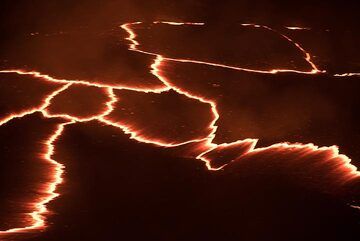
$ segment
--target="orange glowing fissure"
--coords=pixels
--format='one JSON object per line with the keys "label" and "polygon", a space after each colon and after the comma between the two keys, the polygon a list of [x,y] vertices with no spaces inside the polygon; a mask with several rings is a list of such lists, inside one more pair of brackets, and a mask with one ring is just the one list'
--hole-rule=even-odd
{"label": "orange glowing fissure", "polygon": [[[196,158],[204,162],[208,170],[215,171],[222,169],[225,165],[218,168],[212,168],[210,161],[204,155],[218,147],[224,147],[246,141],[250,143],[250,149],[247,153],[260,151],[271,148],[302,148],[306,147],[313,151],[320,150],[331,150],[334,157],[339,157],[354,176],[360,175],[355,166],[351,165],[348,157],[339,154],[338,147],[334,146],[330,147],[318,147],[312,144],[297,144],[281,143],[263,148],[256,148],[257,139],[248,139],[230,143],[217,144],[213,143],[217,128],[216,123],[220,116],[215,102],[193,94],[185,90],[171,84],[161,73],[161,66],[164,61],[170,61],[185,62],[209,65],[245,71],[273,74],[280,72],[294,72],[306,74],[314,74],[322,72],[315,65],[311,60],[310,54],[305,51],[301,46],[282,34],[282,36],[293,43],[298,49],[305,54],[305,58],[314,70],[309,72],[305,72],[294,70],[285,70],[277,69],[266,71],[254,70],[224,65],[193,60],[168,58],[156,53],[151,53],[138,49],[139,43],[135,40],[136,35],[130,26],[141,23],[138,22],[134,23],[127,23],[120,26],[130,35],[126,39],[130,41],[129,50],[155,56],[154,62],[151,66],[151,73],[159,79],[165,87],[149,89],[135,88],[123,85],[109,85],[83,80],[73,80],[57,79],[45,74],[40,73],[36,71],[29,71],[12,69],[8,70],[1,70],[0,73],[13,73],[21,75],[28,75],[39,78],[45,81],[61,84],[59,88],[44,98],[43,102],[40,106],[17,113],[13,113],[0,120],[0,126],[4,125],[14,119],[23,117],[38,112],[42,114],[45,118],[62,118],[66,120],[64,123],[58,124],[54,132],[43,143],[46,151],[41,157],[53,166],[51,173],[51,182],[48,183],[45,190],[41,190],[44,196],[35,203],[32,203],[33,210],[29,215],[33,221],[29,226],[12,228],[4,231],[0,231],[0,237],[7,234],[28,232],[34,230],[40,230],[46,227],[45,215],[48,211],[46,205],[60,195],[56,190],[58,186],[63,181],[64,165],[53,159],[55,148],[55,142],[60,138],[64,131],[66,126],[75,123],[96,120],[106,125],[113,126],[120,129],[134,139],[140,142],[152,144],[163,147],[172,147],[179,146],[190,143],[197,143],[204,142],[205,151],[199,154]],[[209,125],[211,132],[206,138],[198,139],[194,139],[180,143],[166,143],[162,141],[154,139],[149,139],[141,136],[135,131],[131,131],[129,127],[125,125],[121,125],[106,118],[114,109],[114,104],[118,101],[114,93],[114,89],[125,89],[147,93],[151,92],[155,93],[159,93],[172,90],[187,97],[209,105],[211,108],[213,119]],[[108,99],[106,103],[106,107],[100,114],[84,118],[80,118],[64,114],[51,114],[46,110],[51,104],[52,99],[62,92],[68,89],[71,85],[81,85],[92,86],[104,89],[107,93]],[[156,24],[184,25],[205,25],[202,23],[187,23],[167,22],[157,21]],[[274,31],[266,26],[251,24],[244,24],[245,26],[262,27]]]}

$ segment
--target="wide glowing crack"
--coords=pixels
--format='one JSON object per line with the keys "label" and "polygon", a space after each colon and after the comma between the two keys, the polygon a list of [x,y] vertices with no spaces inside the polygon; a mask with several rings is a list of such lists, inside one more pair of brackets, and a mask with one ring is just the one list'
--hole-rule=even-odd
{"label": "wide glowing crack", "polygon": [[[29,213],[29,215],[32,219],[33,223],[29,226],[9,229],[4,231],[0,231],[0,236],[13,233],[27,232],[33,230],[45,227],[45,221],[43,216],[47,211],[46,204],[53,200],[60,195],[56,191],[57,186],[62,182],[62,178],[63,170],[64,166],[53,159],[52,157],[54,153],[54,143],[59,137],[62,133],[64,129],[64,126],[75,122],[71,120],[71,121],[59,124],[54,132],[44,143],[46,150],[45,154],[42,156],[44,160],[53,165],[53,169],[51,171],[51,181],[47,184],[47,188],[40,191],[45,194],[40,200],[33,204],[34,208],[33,212]],[[51,100],[60,93],[70,87],[72,83],[69,83],[64,85],[47,96],[39,107],[30,109],[16,114],[12,114],[6,117],[0,121],[0,126],[5,124],[10,121],[16,118],[20,118],[33,113],[37,112],[41,112],[45,116],[45,109],[51,104]]]}
{"label": "wide glowing crack", "polygon": [[[18,114],[12,114],[1,121],[1,126],[15,118],[19,118],[36,112],[42,113],[45,118],[60,118],[67,119],[66,123],[59,124],[53,133],[44,143],[46,150],[45,154],[42,156],[44,160],[53,165],[53,168],[51,172],[51,180],[48,184],[46,190],[40,190],[45,195],[40,200],[33,204],[35,210],[28,215],[32,218],[32,224],[26,227],[14,228],[3,231],[0,231],[0,236],[13,233],[18,233],[27,232],[32,230],[41,229],[46,227],[44,215],[47,211],[46,205],[60,195],[56,191],[57,186],[62,183],[64,170],[64,166],[60,163],[53,159],[55,147],[54,143],[62,134],[66,126],[78,122],[85,122],[93,120],[97,120],[109,114],[113,109],[113,103],[116,102],[116,98],[113,92],[113,88],[107,87],[106,90],[109,99],[104,110],[98,115],[92,116],[88,118],[79,118],[64,114],[54,115],[48,113],[46,108],[50,106],[52,99],[62,92],[69,88],[72,84],[79,84],[68,82],[66,80],[67,84],[53,92],[45,98],[41,106],[23,112]],[[53,78],[49,77],[53,82]],[[64,83],[61,80],[60,83]]]}
{"label": "wide glowing crack", "polygon": [[62,176],[64,172],[64,166],[52,158],[55,150],[55,146],[54,144],[61,135],[66,125],[73,123],[73,121],[64,123],[59,124],[54,132],[44,143],[46,150],[42,157],[45,161],[49,163],[53,166],[51,171],[51,182],[47,184],[47,187],[43,190],[39,191],[44,195],[40,200],[33,204],[34,208],[33,212],[29,213],[32,219],[32,224],[26,227],[14,228],[3,231],[0,231],[0,236],[6,234],[27,232],[33,230],[40,229],[45,227],[45,221],[43,215],[48,212],[46,205],[60,195],[56,191],[57,186],[63,182]]}

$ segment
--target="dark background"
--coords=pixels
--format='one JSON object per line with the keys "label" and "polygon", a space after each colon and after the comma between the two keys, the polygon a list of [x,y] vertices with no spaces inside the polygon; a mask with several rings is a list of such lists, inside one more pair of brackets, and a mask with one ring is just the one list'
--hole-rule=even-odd
{"label": "dark background", "polygon": [[[323,171],[326,166],[321,160],[314,165],[283,166],[276,161],[297,160],[298,156],[288,160],[280,153],[262,156],[223,172],[213,173],[207,171],[203,164],[191,158],[179,157],[177,150],[159,148],[135,142],[120,131],[94,122],[79,124],[69,127],[58,144],[55,158],[66,165],[65,183],[59,190],[63,195],[50,204],[49,209],[53,212],[48,219],[49,227],[44,232],[17,236],[9,239],[52,241],[105,240],[161,240],[168,241],[203,240],[285,241],[322,240],[347,241],[359,239],[359,213],[348,205],[359,200],[356,181],[344,189],[331,190],[334,183],[322,184],[329,174]],[[305,26],[317,29],[333,28],[340,34],[345,31],[359,32],[359,4],[354,1],[329,2],[291,1],[98,1],[24,1],[1,1],[0,6],[0,53],[5,55],[10,52],[16,53],[17,49],[12,43],[20,44],[26,34],[38,32],[76,31],[83,28],[95,32],[115,26],[124,22],[157,20],[219,22],[233,23],[252,22],[281,27],[285,25]],[[26,212],[26,206],[18,209],[16,205],[9,204],[8,200],[21,198],[24,203],[33,194],[31,182],[41,183],[48,170],[41,161],[35,160],[39,166],[34,166],[34,159],[41,151],[41,142],[59,120],[46,120],[36,114],[1,127],[0,142],[1,179],[0,193],[1,201],[0,219],[3,227],[11,227],[14,222],[19,226],[18,216],[10,220],[14,212]],[[343,140],[342,145],[342,153],[351,154],[352,159],[358,157],[358,121],[356,109],[358,99],[348,97],[345,102],[346,120],[341,125],[346,131],[337,131],[335,136],[343,134],[338,140]],[[328,145],[336,120],[319,131],[320,137],[311,128],[302,141],[312,140]],[[351,95],[358,95],[356,79],[351,78]],[[316,85],[315,90],[308,80],[304,92],[321,90],[321,84]],[[336,84],[331,86],[331,98],[336,100],[335,92],[340,83],[336,79]],[[320,77],[320,82],[326,84],[327,77]],[[264,145],[273,143],[270,138],[266,140]],[[2,100],[1,105],[6,106],[6,100]],[[293,76],[284,76],[285,81]]]}

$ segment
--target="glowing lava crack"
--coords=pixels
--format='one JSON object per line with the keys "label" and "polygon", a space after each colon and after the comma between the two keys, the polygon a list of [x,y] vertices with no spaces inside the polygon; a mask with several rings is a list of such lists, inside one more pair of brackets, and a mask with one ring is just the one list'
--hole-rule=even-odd
{"label": "glowing lava crack", "polygon": [[[211,100],[203,98],[171,84],[161,73],[161,66],[164,61],[173,61],[203,64],[245,71],[273,74],[280,72],[293,72],[305,74],[314,74],[322,72],[315,65],[311,60],[310,55],[299,45],[284,35],[281,35],[292,43],[304,54],[307,61],[312,67],[313,70],[309,72],[276,69],[267,71],[253,70],[213,63],[209,63],[193,60],[168,58],[156,53],[151,53],[138,49],[139,43],[135,40],[136,35],[131,26],[139,23],[128,23],[121,26],[129,35],[127,38],[130,42],[129,50],[143,53],[155,56],[154,62],[151,66],[151,71],[163,84],[163,88],[146,89],[117,85],[106,85],[94,82],[83,80],[74,80],[56,79],[50,76],[35,71],[15,70],[2,70],[0,73],[13,73],[21,75],[29,75],[50,82],[56,83],[61,85],[58,89],[49,94],[37,107],[32,108],[16,113],[11,114],[0,120],[0,126],[4,125],[14,119],[23,117],[39,111],[46,118],[59,118],[64,119],[64,122],[58,125],[55,131],[43,142],[47,152],[41,157],[53,166],[51,173],[51,181],[44,192],[44,196],[37,203],[33,204],[33,210],[30,214],[33,223],[25,227],[18,227],[3,231],[0,231],[0,235],[5,235],[13,233],[18,233],[45,228],[46,224],[44,215],[48,212],[46,205],[60,195],[56,191],[59,184],[61,184],[65,167],[59,162],[53,159],[55,148],[55,143],[61,136],[64,131],[66,126],[79,122],[84,122],[95,120],[100,122],[106,125],[110,125],[120,129],[134,139],[140,142],[152,144],[164,147],[172,147],[179,146],[191,143],[197,143],[203,146],[203,151],[197,154],[196,158],[204,162],[209,170],[218,170],[223,168],[234,160],[244,156],[271,149],[303,149],[310,152],[322,151],[323,150],[332,152],[331,158],[338,158],[342,162],[338,164],[346,168],[346,174],[350,179],[360,175],[354,166],[350,164],[350,159],[344,155],[340,155],[337,147],[318,147],[312,144],[295,144],[281,143],[265,148],[255,148],[257,140],[252,139],[240,140],[233,143],[229,143],[217,144],[213,143],[217,128],[216,123],[220,117],[218,112],[216,103]],[[138,132],[132,130],[127,126],[109,120],[108,116],[114,109],[114,105],[118,100],[113,91],[123,89],[147,93],[161,93],[167,91],[172,90],[181,95],[200,102],[209,106],[211,111],[212,119],[208,126],[210,133],[206,138],[196,138],[183,142],[173,142],[169,143],[156,139],[151,139],[140,136]],[[99,88],[105,93],[108,99],[104,105],[105,107],[99,114],[84,117],[79,117],[63,113],[52,113],[49,110],[53,100],[73,86],[89,86]],[[212,165],[214,153],[224,153],[229,154],[225,163],[219,163]],[[154,22],[158,24],[183,25],[203,25],[203,23],[186,23],[164,22]],[[251,24],[245,26],[262,27],[272,31],[269,27]]]}

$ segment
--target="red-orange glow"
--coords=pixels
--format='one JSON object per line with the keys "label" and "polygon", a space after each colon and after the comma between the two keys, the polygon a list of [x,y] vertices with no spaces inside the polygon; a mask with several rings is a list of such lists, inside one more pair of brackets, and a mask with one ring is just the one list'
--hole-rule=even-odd
{"label": "red-orange glow", "polygon": [[[15,73],[21,75],[31,75],[38,78],[63,85],[60,88],[48,95],[39,106],[27,110],[19,113],[13,113],[0,120],[0,126],[14,119],[37,112],[41,112],[45,118],[60,118],[65,119],[64,123],[58,125],[56,130],[52,134],[44,143],[46,150],[42,158],[54,166],[51,172],[51,181],[43,191],[44,195],[39,201],[33,204],[34,210],[29,214],[32,219],[32,224],[28,226],[9,229],[10,230],[0,231],[0,235],[11,233],[25,232],[33,230],[45,228],[46,226],[44,215],[48,212],[46,205],[60,195],[55,190],[63,181],[62,176],[64,172],[64,166],[57,161],[53,159],[55,148],[55,143],[62,135],[66,126],[78,122],[84,122],[96,120],[106,125],[113,126],[120,129],[138,142],[146,143],[164,147],[174,147],[192,143],[203,143],[205,151],[203,151],[197,155],[197,159],[204,162],[208,170],[215,171],[225,168],[227,164],[215,168],[211,166],[210,152],[235,146],[245,143],[249,144],[247,149],[243,153],[239,153],[240,156],[233,156],[230,161],[235,159],[239,160],[244,155],[248,155],[270,149],[277,149],[281,151],[283,149],[305,149],[310,152],[323,151],[331,151],[331,157],[339,159],[339,166],[345,168],[344,175],[349,175],[349,178],[360,176],[360,174],[347,156],[339,154],[339,150],[337,146],[325,147],[318,147],[313,144],[299,144],[279,143],[268,147],[260,148],[256,148],[256,144],[257,140],[251,139],[240,140],[230,143],[217,144],[213,143],[217,129],[216,123],[220,117],[215,101],[198,96],[182,88],[172,85],[170,81],[162,74],[161,68],[165,61],[171,61],[195,63],[259,73],[274,74],[280,72],[292,72],[306,74],[315,74],[321,72],[312,61],[310,53],[306,52],[300,45],[284,35],[278,33],[296,46],[300,51],[304,53],[306,59],[313,69],[309,72],[277,69],[266,71],[256,70],[186,59],[174,59],[165,57],[159,54],[146,52],[138,49],[139,44],[136,40],[136,35],[131,26],[142,23],[140,21],[135,23],[127,23],[120,26],[130,35],[126,39],[130,41],[129,50],[138,52],[154,56],[154,61],[151,67],[151,73],[159,79],[165,86],[161,88],[145,89],[114,85],[106,85],[94,82],[83,80],[74,80],[56,79],[48,75],[40,73],[36,71],[14,70],[1,70],[0,73]],[[114,105],[118,100],[114,93],[114,89],[124,89],[147,93],[159,93],[171,90],[175,91],[179,94],[195,100],[210,106],[212,116],[212,120],[207,127],[212,131],[206,138],[198,139],[193,139],[182,143],[166,142],[156,139],[151,139],[140,136],[138,131],[129,126],[118,124],[106,118],[114,109]],[[60,93],[67,90],[71,85],[79,85],[92,86],[104,89],[108,97],[105,107],[101,112],[86,118],[75,117],[66,113],[58,114],[52,114],[46,109],[51,105],[51,101]],[[201,23],[191,23],[159,22],[153,22],[158,23],[174,25],[204,25]],[[262,27],[274,32],[274,30],[266,26],[250,24],[245,24],[243,26]],[[348,76],[359,75],[358,73],[349,73],[335,76]]]}

